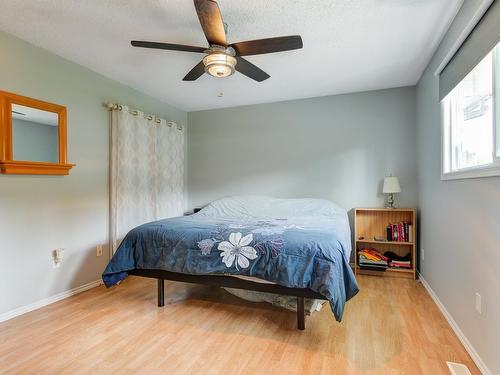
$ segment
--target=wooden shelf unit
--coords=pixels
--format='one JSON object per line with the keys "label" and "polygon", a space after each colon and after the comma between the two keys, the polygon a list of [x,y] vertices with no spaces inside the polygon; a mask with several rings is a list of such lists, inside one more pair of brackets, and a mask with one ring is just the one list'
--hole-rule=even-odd
{"label": "wooden shelf unit", "polygon": [[[409,208],[396,208],[392,209],[384,208],[356,208],[354,216],[354,233],[355,239],[354,243],[355,257],[355,273],[382,276],[403,277],[417,279],[416,266],[416,244],[417,232],[416,213],[415,209]],[[412,269],[388,268],[386,272],[363,270],[359,268],[357,252],[364,247],[373,248],[382,253],[386,251],[390,250],[399,255],[403,256],[410,252],[412,261]],[[390,223],[406,222],[412,225],[412,241],[408,242],[375,240],[374,237],[381,238],[386,238],[386,228]]]}

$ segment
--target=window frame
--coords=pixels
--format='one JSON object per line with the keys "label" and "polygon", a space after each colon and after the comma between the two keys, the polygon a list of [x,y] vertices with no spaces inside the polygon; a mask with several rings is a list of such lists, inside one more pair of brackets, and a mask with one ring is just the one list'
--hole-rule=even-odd
{"label": "window frame", "polygon": [[[493,162],[488,164],[464,168],[456,170],[445,171],[448,162],[451,170],[451,157],[452,141],[451,128],[447,140],[445,134],[447,132],[445,118],[445,109],[452,110],[444,105],[446,97],[440,101],[441,125],[441,181],[450,180],[474,178],[495,177],[500,176],[500,154],[496,152],[500,150],[500,115],[500,92],[499,81],[497,75],[497,65],[500,65],[500,47],[497,48],[500,44],[497,44],[492,51],[493,64],[492,65],[493,73],[492,77],[493,95],[493,110],[492,117],[493,121],[492,128],[493,152]],[[453,117],[450,112],[449,117]]]}

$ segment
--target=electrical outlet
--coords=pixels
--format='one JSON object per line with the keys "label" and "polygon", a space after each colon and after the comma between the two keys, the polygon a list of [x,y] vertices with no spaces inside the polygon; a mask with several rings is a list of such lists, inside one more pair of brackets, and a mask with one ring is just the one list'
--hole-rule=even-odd
{"label": "electrical outlet", "polygon": [[422,248],[421,247],[421,251],[420,255],[421,261],[424,261],[425,254],[425,250]]}
{"label": "electrical outlet", "polygon": [[102,245],[97,245],[96,250],[96,255],[97,257],[101,257],[103,253]]}
{"label": "electrical outlet", "polygon": [[482,298],[480,294],[476,292],[475,295],[475,307],[476,311],[480,314],[482,314]]}
{"label": "electrical outlet", "polygon": [[59,268],[59,267],[62,262],[64,255],[64,248],[59,248],[52,251],[51,252],[51,256],[53,264],[53,268]]}

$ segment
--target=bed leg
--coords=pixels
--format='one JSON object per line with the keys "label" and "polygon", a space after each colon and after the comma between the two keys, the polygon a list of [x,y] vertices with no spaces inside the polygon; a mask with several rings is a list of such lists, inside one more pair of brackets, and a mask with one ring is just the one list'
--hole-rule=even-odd
{"label": "bed leg", "polygon": [[159,279],[157,280],[158,288],[158,307],[160,307],[164,306],[164,281],[163,279]]}
{"label": "bed leg", "polygon": [[303,297],[297,297],[297,328],[300,330],[305,330],[305,298]]}

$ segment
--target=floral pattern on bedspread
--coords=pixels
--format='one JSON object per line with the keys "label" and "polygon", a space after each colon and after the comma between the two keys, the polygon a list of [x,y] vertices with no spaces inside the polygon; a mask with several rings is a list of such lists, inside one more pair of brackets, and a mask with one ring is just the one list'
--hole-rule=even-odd
{"label": "floral pattern on bedspread", "polygon": [[[228,260],[233,259],[230,252],[237,252],[236,259],[240,261],[239,249],[239,245],[244,247],[253,243],[251,252],[246,255],[243,251],[242,256],[251,260],[255,259],[257,255],[253,256],[253,251],[257,250],[260,255],[264,255],[268,250],[273,258],[277,257],[284,244],[282,235],[286,230],[295,228],[300,229],[305,229],[294,225],[282,225],[268,221],[260,220],[254,223],[237,224],[233,223],[225,225],[220,223],[216,225],[211,238],[207,238],[200,241],[197,244],[203,255],[209,255],[217,243],[218,245],[218,250],[223,251],[220,257],[224,257],[223,261],[228,268],[232,266],[233,262]],[[236,261],[234,265],[238,265],[242,268],[247,268],[248,264],[245,260],[241,259],[241,263]],[[237,243],[236,236],[246,243],[245,244]],[[242,238],[242,232],[247,234]],[[233,231],[238,230],[238,232]]]}

